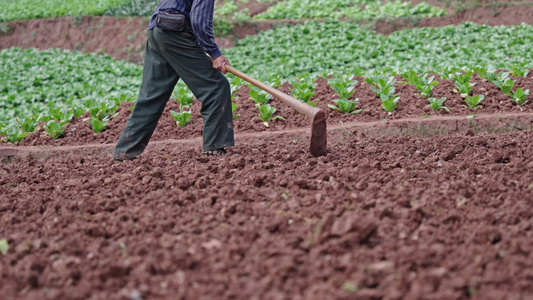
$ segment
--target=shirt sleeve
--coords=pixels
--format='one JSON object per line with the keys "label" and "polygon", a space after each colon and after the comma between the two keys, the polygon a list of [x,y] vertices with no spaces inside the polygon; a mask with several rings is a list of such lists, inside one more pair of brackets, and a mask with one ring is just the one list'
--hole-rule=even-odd
{"label": "shirt sleeve", "polygon": [[222,55],[215,41],[212,28],[213,24],[214,6],[215,0],[194,0],[191,8],[190,17],[191,26],[198,40],[200,45],[206,53],[210,55],[212,59],[214,59]]}

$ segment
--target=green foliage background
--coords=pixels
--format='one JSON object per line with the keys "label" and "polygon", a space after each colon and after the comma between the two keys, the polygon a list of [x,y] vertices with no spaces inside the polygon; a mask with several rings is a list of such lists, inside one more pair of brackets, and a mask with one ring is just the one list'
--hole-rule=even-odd
{"label": "green foliage background", "polygon": [[128,62],[115,60],[107,56],[98,56],[94,54],[85,54],[56,49],[41,51],[34,49],[25,50],[15,47],[0,51],[0,122],[13,122],[15,115],[27,117],[47,112],[51,108],[66,108],[79,105],[90,99],[107,99],[124,95],[130,97],[136,95],[141,82],[142,67]]}
{"label": "green foliage background", "polygon": [[411,2],[395,1],[355,0],[285,0],[277,3],[271,7],[265,12],[254,17],[257,19],[331,19],[366,20],[386,18],[419,17],[436,17],[445,15],[446,11],[423,2],[415,6]]}
{"label": "green foliage background", "polygon": [[[336,78],[353,75],[368,75],[385,72],[391,74],[413,71],[417,73],[433,72],[438,73],[477,69],[479,65],[509,70],[511,65],[526,69],[533,67],[533,26],[524,24],[520,26],[491,26],[466,23],[458,26],[406,29],[384,36],[356,22],[365,19],[442,15],[443,11],[422,3],[416,6],[398,1],[383,2],[376,0],[284,0],[271,7],[267,12],[256,17],[266,19],[279,18],[304,19],[325,18],[323,22],[309,21],[299,25],[279,25],[270,30],[237,41],[234,48],[224,50],[232,65],[248,74],[274,86],[285,80],[302,82],[315,79],[319,74],[332,75]],[[16,47],[0,51],[0,135],[21,134],[22,120],[47,119],[61,111],[61,118],[76,110],[97,110],[106,103],[135,100],[141,82],[142,66],[115,60],[110,57],[55,49],[43,51],[32,49],[24,50]],[[27,0],[20,2],[0,0],[0,22],[9,20],[82,15],[150,16],[159,0],[103,0],[89,1]],[[214,24],[222,27],[218,30],[231,31],[231,18],[240,12],[240,3],[246,0],[228,0],[218,7],[218,20]],[[234,89],[242,83],[229,76]],[[180,83],[176,90],[182,89],[184,85]]]}
{"label": "green foliage background", "polygon": [[101,15],[111,7],[114,7],[126,1],[124,0],[93,0],[89,1],[81,0],[70,0],[66,1],[62,0],[26,0],[22,1],[0,0],[0,22],[19,20],[45,18],[68,16],[97,15]]}
{"label": "green foliage background", "polygon": [[353,23],[329,21],[330,22],[310,22],[294,26],[280,26],[272,30],[239,40],[234,48],[225,50],[232,64],[253,76],[264,78],[274,74],[286,77],[296,76],[307,73],[352,73],[357,70],[368,73],[373,70],[403,72],[414,70],[418,72],[436,71],[448,67],[468,69],[478,65],[494,65],[505,69],[510,64],[533,63],[533,52],[531,48],[533,41],[533,25],[509,26],[491,26],[468,23],[457,26],[447,26],[439,28],[418,28],[401,30],[385,36]]}

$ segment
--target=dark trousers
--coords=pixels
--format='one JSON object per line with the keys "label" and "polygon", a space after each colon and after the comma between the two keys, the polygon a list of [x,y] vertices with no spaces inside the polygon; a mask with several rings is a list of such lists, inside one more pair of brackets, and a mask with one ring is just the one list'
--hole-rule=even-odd
{"label": "dark trousers", "polygon": [[177,82],[181,78],[202,104],[200,111],[204,121],[203,134],[203,149],[207,151],[227,147],[234,146],[234,135],[230,85],[225,76],[218,70],[213,68],[211,61],[199,45],[196,38],[190,29],[180,32],[163,30],[156,27],[148,32],[148,39],[146,45],[142,82],[137,102],[115,148],[113,158],[121,160],[133,159],[144,151],[152,135]]}

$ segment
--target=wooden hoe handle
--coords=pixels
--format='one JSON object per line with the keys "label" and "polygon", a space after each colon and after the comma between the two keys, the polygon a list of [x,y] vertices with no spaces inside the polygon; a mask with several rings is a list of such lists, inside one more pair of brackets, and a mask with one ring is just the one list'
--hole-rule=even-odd
{"label": "wooden hoe handle", "polygon": [[269,86],[258,80],[228,65],[225,66],[227,71],[244,80],[265,91],[271,94],[281,100],[288,105],[298,112],[303,114],[312,119],[316,113],[320,111],[320,109],[309,105],[280,91],[274,88]]}

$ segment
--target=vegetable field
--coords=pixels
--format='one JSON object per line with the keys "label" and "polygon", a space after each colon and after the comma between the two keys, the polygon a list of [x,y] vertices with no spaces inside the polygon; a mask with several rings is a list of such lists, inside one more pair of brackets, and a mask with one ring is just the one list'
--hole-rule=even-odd
{"label": "vegetable field", "polygon": [[106,11],[109,7],[114,7],[124,0],[100,0],[88,2],[79,0],[69,1],[45,0],[38,1],[34,0],[14,1],[2,0],[0,3],[2,7],[2,12],[0,12],[0,22],[15,20],[26,19],[48,18],[68,16],[95,15],[100,15]]}
{"label": "vegetable field", "polygon": [[[116,55],[144,48],[135,41],[142,40],[147,21],[157,1],[44,2],[4,3],[0,15],[0,278],[1,299],[532,299],[533,214],[529,213],[533,197],[532,157],[533,119],[533,6],[513,1],[354,1],[232,0],[215,2],[215,30],[217,42],[232,46],[222,49],[234,67],[297,99],[326,111],[328,148],[325,156],[313,157],[309,152],[310,120],[274,97],[229,74],[236,141],[225,157],[202,157],[202,106],[182,81],[175,87],[146,151],[134,161],[112,162],[113,147],[134,107],[141,81],[142,63],[115,59]],[[438,23],[446,26],[400,28],[385,36],[376,30],[378,22]],[[522,24],[489,26],[496,23],[506,24],[510,15]],[[235,39],[235,32],[253,33]],[[458,22],[462,16],[480,16]],[[109,44],[104,37],[115,36]]]}

